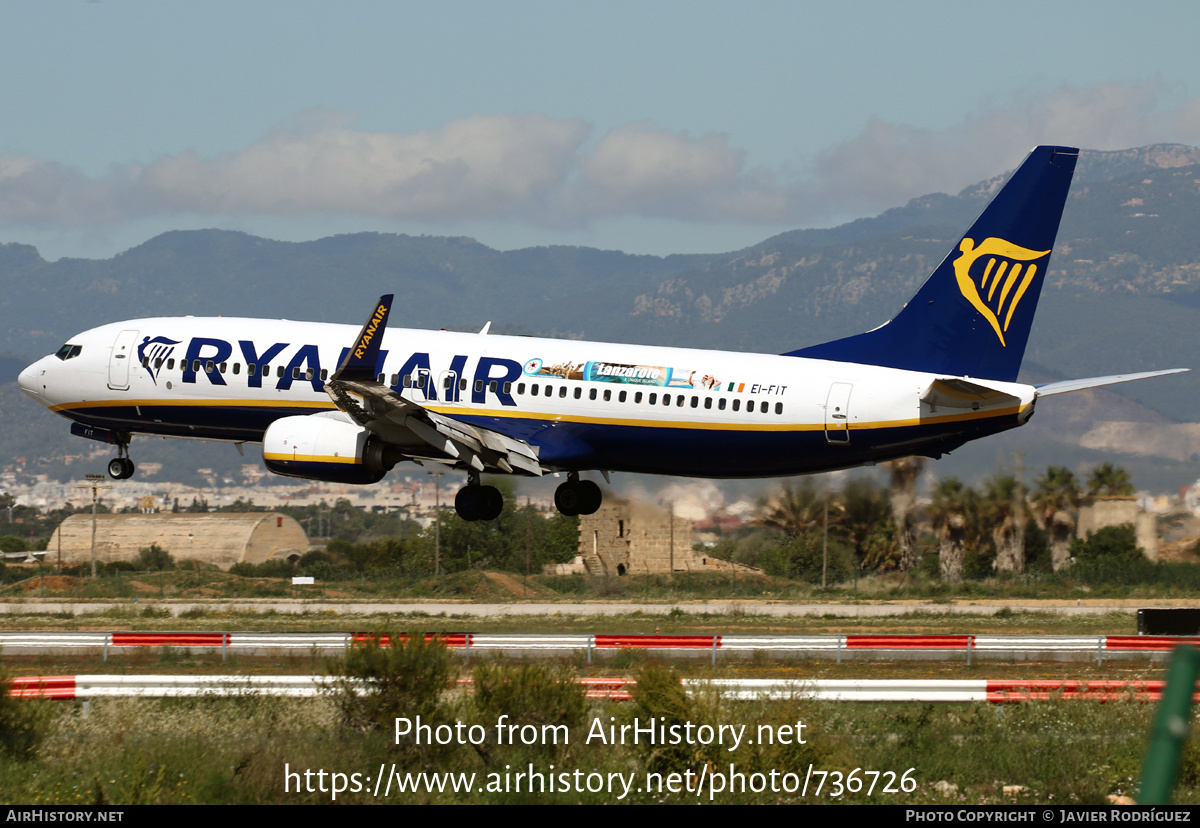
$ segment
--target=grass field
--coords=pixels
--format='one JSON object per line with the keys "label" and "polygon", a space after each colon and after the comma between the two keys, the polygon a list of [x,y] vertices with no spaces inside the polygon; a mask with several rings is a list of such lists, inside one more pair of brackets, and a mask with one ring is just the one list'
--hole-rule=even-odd
{"label": "grass field", "polygon": [[[521,677],[519,667],[501,666],[501,684],[518,688],[498,702],[455,693],[441,694],[418,709],[404,695],[397,710],[424,709],[427,722],[477,724],[486,737],[481,744],[415,745],[410,737],[396,741],[390,717],[379,729],[348,722],[343,700],[333,697],[299,700],[248,696],[232,699],[101,699],[88,703],[41,703],[46,736],[29,759],[0,756],[0,801],[25,804],[332,803],[332,790],[296,790],[301,778],[286,779],[284,773],[318,769],[366,778],[385,767],[402,775],[451,772],[476,775],[471,790],[374,795],[371,784],[339,793],[337,803],[694,803],[711,801],[729,804],[833,803],[934,804],[1103,804],[1107,796],[1135,792],[1154,707],[1143,703],[1057,701],[1008,706],[820,703],[802,697],[772,702],[731,702],[709,692],[682,698],[663,686],[632,703],[585,703],[569,716],[561,693]],[[749,729],[749,733],[778,732],[803,722],[806,744],[742,744],[736,749],[700,744],[666,748],[595,741],[595,730],[634,719]],[[513,790],[513,775],[529,768],[541,773],[621,774],[632,781],[630,792]],[[504,744],[495,737],[498,709],[522,723],[564,722],[565,743]],[[992,677],[1017,669],[1028,678],[1030,665],[949,669],[948,665],[871,664],[871,676]],[[731,765],[761,790],[690,790],[684,779],[729,772]],[[1188,747],[1175,801],[1200,803],[1200,751]],[[800,663],[785,668],[793,676],[856,677],[862,666]],[[1071,677],[1147,677],[1136,669],[1071,667]],[[777,675],[780,667],[750,664],[720,669],[720,675]],[[635,661],[626,668],[650,688],[661,665]],[[802,796],[798,788],[812,766],[827,785],[817,794],[815,778]],[[693,678],[717,674],[701,665],[683,665],[680,672]],[[657,772],[660,783],[678,773],[675,793],[649,785]],[[1061,677],[1064,665],[1034,666],[1038,676]],[[203,670],[202,658],[170,664],[177,671]],[[280,669],[280,664],[234,664],[225,669]],[[552,677],[576,671],[570,663],[546,668]],[[852,776],[865,784],[856,792],[845,786]],[[142,662],[125,666],[141,671],[156,666]],[[781,787],[769,789],[772,770]],[[873,771],[877,790],[866,792]],[[883,791],[890,771],[893,791]]]}

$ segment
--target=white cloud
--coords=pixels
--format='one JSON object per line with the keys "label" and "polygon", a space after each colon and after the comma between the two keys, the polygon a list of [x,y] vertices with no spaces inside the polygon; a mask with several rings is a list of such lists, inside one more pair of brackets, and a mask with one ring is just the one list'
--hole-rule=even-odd
{"label": "white cloud", "polygon": [[154,162],[140,172],[139,183],[150,199],[170,208],[195,212],[346,212],[437,220],[470,219],[498,214],[536,215],[571,172],[589,127],[580,120],[561,121],[542,116],[471,116],[436,129],[412,134],[360,132],[331,116],[309,130],[279,129],[245,150],[205,161],[192,151]]}
{"label": "white cloud", "polygon": [[1159,105],[1165,87],[1151,82],[1070,87],[1024,94],[1019,100],[964,117],[957,125],[935,130],[870,118],[857,136],[817,154],[803,177],[776,170],[747,167],[748,155],[722,135],[692,136],[637,122],[594,137],[588,122],[537,115],[477,115],[414,133],[363,131],[344,116],[319,112],[300,123],[280,126],[247,148],[209,158],[190,150],[142,164],[117,166],[95,178],[50,160],[20,155],[0,156],[0,222],[45,227],[95,227],[125,220],[177,214],[232,216],[358,215],[443,223],[450,232],[456,222],[487,220],[528,223],[543,226],[584,226],[598,217],[642,216],[684,221],[795,225],[874,213],[931,191],[951,192],[1016,165],[1030,147],[1040,143],[1070,144],[1093,149],[1117,149],[1165,141],[1200,139],[1200,98],[1167,109]]}

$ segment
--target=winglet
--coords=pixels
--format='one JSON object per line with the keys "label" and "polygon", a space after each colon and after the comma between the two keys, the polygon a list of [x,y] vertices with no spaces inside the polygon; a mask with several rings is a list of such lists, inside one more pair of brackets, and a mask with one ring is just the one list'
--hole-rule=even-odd
{"label": "winglet", "polygon": [[370,317],[362,328],[342,363],[332,377],[331,380],[359,381],[374,380],[382,336],[395,294],[381,296]]}

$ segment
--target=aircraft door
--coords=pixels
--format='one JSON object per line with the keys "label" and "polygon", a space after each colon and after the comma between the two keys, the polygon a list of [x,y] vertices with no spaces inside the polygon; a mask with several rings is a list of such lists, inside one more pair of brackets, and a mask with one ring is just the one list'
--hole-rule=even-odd
{"label": "aircraft door", "polygon": [[825,412],[825,431],[827,442],[831,443],[848,444],[850,440],[849,423],[849,404],[851,392],[853,387],[851,383],[837,382],[831,385],[828,395]]}
{"label": "aircraft door", "polygon": [[110,359],[108,382],[108,387],[113,390],[128,390],[131,363],[136,357],[135,343],[138,334],[138,330],[122,330],[114,342]]}
{"label": "aircraft door", "polygon": [[446,371],[439,376],[438,389],[443,401],[448,402],[457,402],[459,398],[458,379],[457,371]]}

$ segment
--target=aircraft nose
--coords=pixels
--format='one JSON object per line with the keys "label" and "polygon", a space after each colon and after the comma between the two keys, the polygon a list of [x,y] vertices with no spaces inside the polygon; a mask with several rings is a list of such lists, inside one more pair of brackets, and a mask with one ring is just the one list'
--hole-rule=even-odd
{"label": "aircraft nose", "polygon": [[21,390],[38,401],[44,403],[44,397],[45,387],[43,381],[45,370],[42,359],[21,370],[18,379],[18,384]]}

